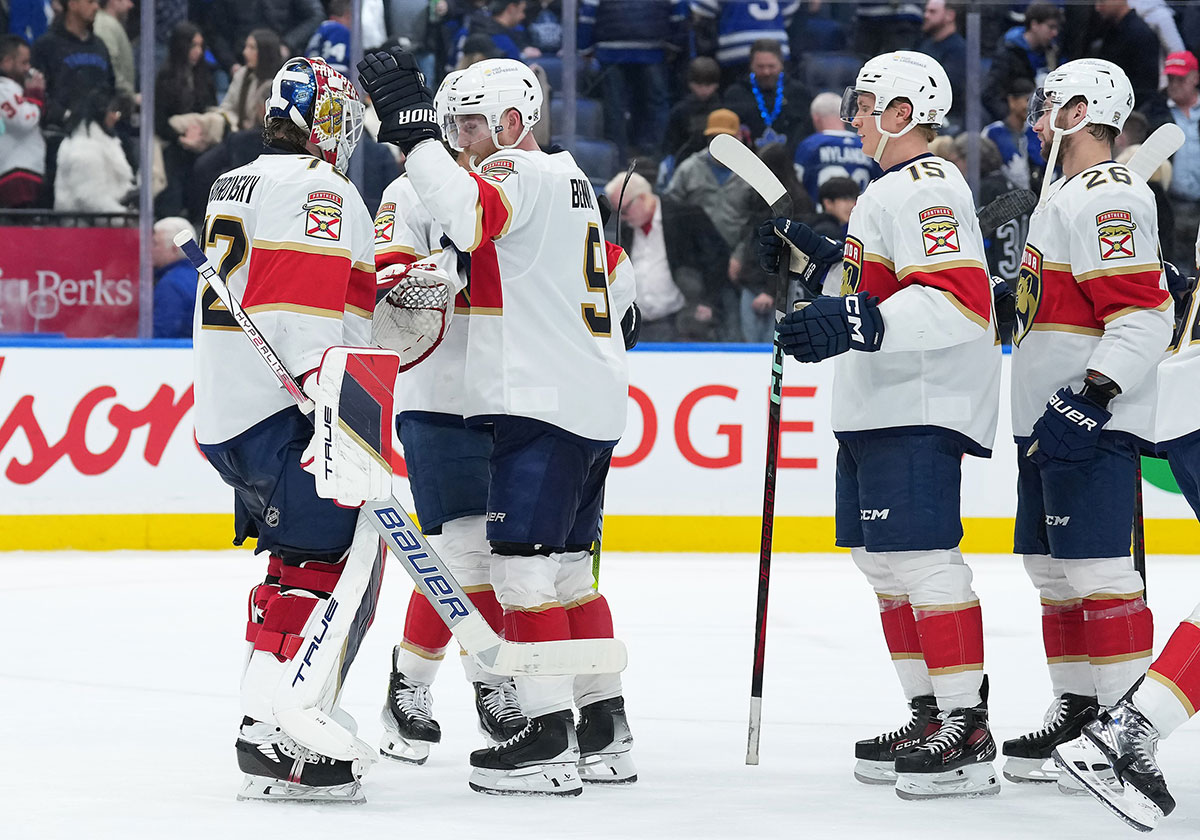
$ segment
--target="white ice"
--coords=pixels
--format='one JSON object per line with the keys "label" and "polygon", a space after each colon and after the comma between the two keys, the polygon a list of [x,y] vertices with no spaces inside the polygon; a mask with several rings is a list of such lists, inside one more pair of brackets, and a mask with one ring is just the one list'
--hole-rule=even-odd
{"label": "white ice", "polygon": [[[1094,838],[1135,836],[1090,800],[1060,797],[1052,787],[1003,785],[1002,795],[979,800],[903,803],[890,788],[861,786],[851,777],[853,741],[899,725],[906,713],[882,640],[874,599],[845,554],[777,556],[772,571],[761,765],[744,765],[757,558],[752,556],[605,554],[601,579],[632,660],[624,680],[641,781],[629,788],[588,789],[576,800],[493,798],[469,791],[467,754],[479,745],[469,691],[457,662],[446,662],[435,686],[435,710],[445,736],[423,768],[379,762],[365,778],[365,806],[235,802],[240,777],[233,752],[246,595],[263,565],[248,553],[0,553],[0,612],[4,623],[0,684],[0,838],[204,839],[333,837],[342,840],[484,836],[535,838],[958,838]],[[1037,600],[1017,559],[1009,556],[970,556],[984,610],[994,732],[998,741],[1037,727],[1050,697],[1041,651]],[[385,580],[378,616],[347,682],[343,705],[358,719],[363,737],[376,742],[392,644],[398,641],[411,585],[396,565]],[[1200,824],[1199,724],[1181,729],[1159,752],[1179,809],[1157,831],[1163,837],[1194,835]],[[1194,557],[1150,557],[1149,599],[1157,617],[1159,647],[1200,596],[1200,561]]]}

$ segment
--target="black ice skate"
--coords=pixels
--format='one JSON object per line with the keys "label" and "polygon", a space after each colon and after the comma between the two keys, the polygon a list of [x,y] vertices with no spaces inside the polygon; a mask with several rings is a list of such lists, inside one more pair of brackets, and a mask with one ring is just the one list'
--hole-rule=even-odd
{"label": "black ice skate", "polygon": [[576,731],[580,754],[578,769],[581,780],[588,783],[629,784],[637,781],[637,771],[630,754],[633,741],[625,712],[623,697],[617,697],[589,704],[580,708],[580,722]]}
{"label": "black ice skate", "polygon": [[1043,727],[1037,731],[1003,742],[1002,752],[1006,759],[1003,771],[1004,778],[1016,783],[1041,783],[1058,781],[1062,774],[1050,758],[1054,748],[1078,737],[1086,723],[1094,719],[1099,711],[1096,697],[1067,693],[1054,700],[1045,715]]}
{"label": "black ice skate", "polygon": [[996,756],[996,746],[989,729],[986,700],[976,707],[956,709],[939,714],[941,725],[935,733],[920,744],[897,756],[895,766],[897,775],[896,792],[902,800],[978,796],[999,793],[999,787],[992,763]]}
{"label": "black ice skate", "polygon": [[363,769],[357,761],[333,759],[303,748],[276,726],[244,717],[235,746],[240,768],[246,775],[237,800],[362,803],[365,799],[360,784]]}
{"label": "black ice skate", "polygon": [[[1097,718],[1084,726],[1080,737],[1059,746],[1052,753],[1058,766],[1123,821],[1141,831],[1151,831],[1160,819],[1174,811],[1175,804],[1156,761],[1158,733],[1148,719],[1139,712],[1127,696],[1116,705],[1099,713]],[[1121,788],[1114,788],[1107,778],[1115,771]]]}
{"label": "black ice skate", "polygon": [[898,754],[917,745],[936,732],[940,724],[936,700],[933,695],[921,695],[910,700],[911,718],[907,725],[897,730],[883,734],[871,739],[858,741],[855,746],[856,764],[854,774],[856,779],[865,784],[894,784],[896,780],[895,761]]}
{"label": "black ice skate", "polygon": [[493,744],[498,744],[515,736],[525,728],[527,721],[520,708],[516,693],[515,685],[510,678],[496,686],[480,682],[474,683],[475,702],[480,732]]}
{"label": "black ice skate", "polygon": [[576,766],[579,760],[579,751],[572,713],[569,709],[529,719],[525,728],[514,737],[494,747],[473,752],[469,758],[473,769],[468,783],[473,790],[489,794],[574,796],[582,793],[582,785]]}
{"label": "black ice skate", "polygon": [[384,731],[380,744],[380,752],[383,756],[407,763],[422,765],[427,760],[431,745],[440,742],[441,736],[440,726],[431,716],[432,699],[428,685],[409,680],[394,667],[390,678],[387,700],[380,716]]}

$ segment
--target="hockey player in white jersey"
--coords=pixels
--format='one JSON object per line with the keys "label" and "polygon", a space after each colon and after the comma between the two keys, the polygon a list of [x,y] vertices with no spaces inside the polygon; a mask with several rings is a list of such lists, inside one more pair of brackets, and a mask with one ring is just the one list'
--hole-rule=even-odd
{"label": "hockey player in white jersey", "polygon": [[1113,144],[1134,104],[1131,84],[1121,68],[1100,59],[1079,59],[1051,71],[1030,105],[1030,119],[1043,142],[1043,156],[1059,158],[1064,177],[1043,190],[1043,202],[1033,213],[1018,280],[1012,368],[1013,429],[1018,451],[1018,498],[1014,544],[1041,598],[1043,638],[1054,698],[1041,729],[1004,743],[1005,776],[1014,781],[1053,782],[1060,774],[1050,759],[1054,747],[1076,737],[1101,706],[1113,705],[1146,670],[1152,656],[1153,622],[1130,553],[1137,462],[1154,435],[1155,368],[1171,340],[1173,314],[1158,251],[1156,203],[1147,185],[1112,159]]}
{"label": "hockey player in white jersey", "polygon": [[[416,194],[405,174],[386,187],[375,221],[376,265],[379,278],[375,339],[384,346],[398,350],[387,329],[392,304],[386,295],[414,265],[423,266],[431,259],[461,275],[452,286],[463,289],[453,302],[453,315],[442,340],[425,359],[401,374],[396,383],[397,431],[404,450],[409,483],[422,530],[468,594],[472,602],[496,632],[503,635],[503,613],[490,582],[491,555],[485,525],[492,440],[490,430],[467,426],[463,418],[464,380],[469,310],[468,283],[469,258],[445,253],[454,248]],[[408,763],[424,764],[431,746],[441,740],[441,727],[432,715],[431,685],[451,641],[451,632],[420,590],[414,590],[409,602],[402,639],[394,649],[388,695],[381,717],[385,729],[380,745],[381,754]],[[460,657],[468,681],[473,687],[480,731],[495,743],[519,734],[525,725],[512,680],[486,672],[471,656]]]}
{"label": "hockey player in white jersey", "polygon": [[[586,177],[567,153],[542,154],[529,132],[541,115],[542,93],[530,69],[513,60],[484,60],[454,78],[446,91],[446,120],[439,122],[432,96],[410,55],[398,50],[368,54],[358,69],[381,120],[380,139],[401,146],[412,187],[452,242],[471,255],[470,321],[466,352],[464,415],[471,425],[490,424],[493,441],[486,530],[492,553],[491,581],[505,612],[505,638],[520,642],[612,636],[612,618],[605,598],[592,588],[589,549],[598,529],[601,490],[615,444],[624,429],[628,381],[619,321],[608,293],[607,258],[595,196]],[[530,722],[519,735],[497,747],[472,753],[471,787],[484,792],[572,795],[582,791],[581,780],[619,782],[635,779],[620,681],[616,674],[575,678],[517,677],[521,705]],[[450,146],[470,153],[475,172],[462,171],[438,141],[444,130]],[[577,731],[571,709],[573,699],[582,713]]]}
{"label": "hockey player in white jersey", "polygon": [[[379,539],[354,509],[317,496],[313,477],[302,468],[302,454],[314,436],[313,426],[277,381],[211,288],[201,287],[195,312],[195,433],[202,452],[235,494],[235,544],[256,536],[258,553],[269,553],[265,580],[251,591],[246,637],[251,646],[241,684],[242,723],[235,750],[246,779],[239,798],[362,801],[359,779],[375,751],[353,736],[353,721],[337,707],[338,693],[374,612],[383,567]],[[327,349],[335,345],[368,346],[375,287],[370,214],[343,172],[361,132],[363,107],[351,83],[320,60],[299,58],[287,61],[274,80],[265,118],[264,141],[270,149],[256,160],[219,178],[212,187],[201,244],[232,292],[295,377],[311,390]],[[342,745],[325,753],[313,749],[312,725]]]}
{"label": "hockey player in white jersey", "polygon": [[856,743],[856,778],[867,784],[895,784],[897,795],[909,799],[990,794],[999,790],[992,764],[996,750],[988,725],[980,604],[961,553],[960,487],[962,455],[990,456],[995,432],[1001,356],[993,323],[990,287],[972,196],[959,171],[927,151],[951,104],[951,87],[942,66],[924,54],[896,51],[869,59],[844,97],[842,114],[863,139],[863,147],[885,170],[863,193],[851,215],[844,250],[796,221],[777,219],[760,234],[760,257],[767,271],[776,268],[782,248],[773,226],[820,267],[815,276],[825,278],[824,294],[781,319],[778,333],[784,350],[804,363],[836,357],[832,426],[837,439],[836,536],[876,591],[886,641],[911,711],[911,721],[899,730]]}

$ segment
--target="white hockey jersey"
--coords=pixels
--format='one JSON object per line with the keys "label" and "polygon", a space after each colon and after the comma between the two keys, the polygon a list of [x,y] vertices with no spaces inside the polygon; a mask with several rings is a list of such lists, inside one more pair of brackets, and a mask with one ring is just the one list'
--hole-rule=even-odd
{"label": "white hockey jersey", "polygon": [[[268,154],[219,178],[211,189],[201,244],[231,290],[292,375],[299,380],[319,367],[324,351],[334,345],[368,346],[375,291],[374,249],[370,214],[352,184],[328,163],[307,155]],[[201,282],[194,317],[195,423],[197,440],[205,445],[222,443],[293,403],[212,290]]]}
{"label": "white hockey jersey", "polygon": [[471,421],[507,414],[535,419],[590,440],[608,442],[619,440],[625,426],[628,376],[618,310],[609,292],[609,258],[594,194],[588,180],[567,152],[550,155],[537,151],[505,150],[484,160],[472,174],[459,168],[439,144],[426,141],[415,148],[406,161],[408,177],[417,195],[460,250],[471,252],[470,313],[467,343],[463,415]]}
{"label": "white hockey jersey", "polygon": [[[1188,302],[1187,310],[1171,344],[1168,357],[1159,364],[1157,372],[1157,402],[1155,440],[1162,448],[1200,431],[1200,295],[1193,291]],[[1200,266],[1200,234],[1196,245],[1197,265]]]}
{"label": "white hockey jersey", "polygon": [[833,396],[833,429],[839,440],[868,435],[887,429],[911,431],[945,430],[962,439],[972,454],[989,456],[997,422],[1001,356],[992,315],[992,299],[983,246],[970,190],[955,166],[928,153],[891,168],[864,190],[851,214],[841,273],[829,271],[823,292],[834,295],[866,292],[878,297],[885,327],[880,351],[869,353],[852,351],[836,357]]}
{"label": "white hockey jersey", "polygon": [[1126,432],[1147,442],[1154,438],[1155,368],[1171,340],[1172,308],[1158,251],[1157,205],[1149,187],[1120,164],[1106,161],[1052,185],[1048,200],[1033,213],[1018,281],[1013,354],[1012,399],[1014,437],[1027,438],[1051,395],[1064,386],[1079,392],[1088,368],[1114,379],[1123,392],[1108,406],[1113,415],[1105,430]]}
{"label": "white hockey jersey", "polygon": [[42,175],[45,167],[45,143],[39,127],[43,108],[39,102],[24,97],[21,85],[9,78],[0,75],[0,176],[17,169]]}

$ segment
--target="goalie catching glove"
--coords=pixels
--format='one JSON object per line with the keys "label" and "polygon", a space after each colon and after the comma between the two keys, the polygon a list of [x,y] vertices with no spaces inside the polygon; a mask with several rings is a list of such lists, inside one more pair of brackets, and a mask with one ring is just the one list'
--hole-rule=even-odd
{"label": "goalie catching glove", "polygon": [[345,507],[358,507],[368,500],[385,500],[392,496],[391,448],[394,386],[400,363],[399,354],[388,350],[335,346],[326,351],[319,369],[305,384],[305,391],[316,404],[313,438],[300,459],[302,468],[316,478],[316,493]]}
{"label": "goalie catching glove", "polygon": [[405,371],[427,358],[446,336],[453,313],[455,295],[466,285],[456,249],[448,248],[425,261],[406,265],[393,265],[380,272],[377,281],[377,295],[386,291],[377,303],[372,320],[372,340],[382,347],[400,354],[400,371]]}

